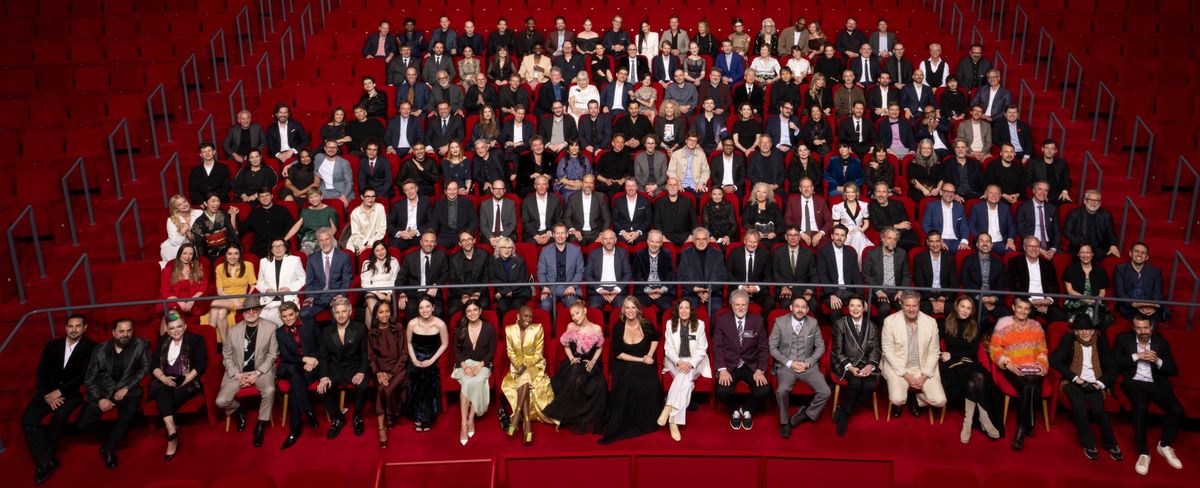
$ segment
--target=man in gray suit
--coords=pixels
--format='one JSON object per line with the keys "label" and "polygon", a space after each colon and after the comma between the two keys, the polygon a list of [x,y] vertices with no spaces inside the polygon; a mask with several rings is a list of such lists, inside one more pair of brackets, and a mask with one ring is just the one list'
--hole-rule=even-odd
{"label": "man in gray suit", "polygon": [[498,238],[505,237],[515,240],[516,236],[517,222],[516,205],[514,201],[505,197],[506,191],[506,182],[501,179],[495,179],[491,184],[490,190],[492,199],[480,203],[479,227],[480,237],[488,240],[490,245],[496,247]]}
{"label": "man in gray suit", "polygon": [[438,105],[442,102],[448,103],[452,112],[460,117],[464,116],[464,111],[465,95],[460,85],[450,83],[453,76],[450,72],[443,70],[438,70],[435,75],[435,82],[430,84],[431,88],[430,94],[426,108],[427,112],[431,113],[438,109]]}
{"label": "man in gray suit", "polygon": [[242,164],[251,150],[264,148],[266,137],[263,127],[259,124],[252,121],[252,113],[247,110],[242,110],[237,115],[237,124],[230,128],[222,144],[226,156]]}
{"label": "man in gray suit", "polygon": [[617,308],[628,295],[627,288],[623,285],[633,279],[627,251],[622,248],[616,247],[617,238],[615,232],[607,228],[600,235],[599,240],[602,246],[589,252],[585,276],[585,280],[590,282],[603,283],[594,286],[593,292],[589,298],[589,306],[593,308],[601,308],[607,305]]}
{"label": "man in gray suit", "polygon": [[[815,318],[808,316],[808,302],[801,296],[793,296],[790,308],[791,314],[777,318],[769,338],[769,350],[774,362],[774,372],[777,376],[775,395],[779,409],[781,438],[790,438],[791,429],[805,422],[817,420],[830,395],[830,390],[819,367],[819,361],[827,349]],[[812,387],[815,394],[809,405],[800,408],[798,412],[789,418],[789,405],[792,388],[798,380]]]}
{"label": "man in gray suit", "polygon": [[[537,281],[543,283],[556,282],[560,283],[577,282],[583,280],[584,272],[584,265],[581,252],[578,246],[566,243],[568,234],[566,225],[557,222],[553,228],[553,242],[543,247],[540,252],[537,265]],[[556,301],[560,301],[568,307],[578,300],[580,295],[580,290],[577,286],[569,285],[559,285],[555,286],[542,286],[540,296],[542,309],[548,311],[552,310]]]}
{"label": "man in gray suit", "polygon": [[445,71],[450,79],[454,78],[456,74],[453,60],[451,56],[445,52],[445,45],[440,42],[434,43],[432,51],[425,60],[422,69],[422,79],[431,86],[436,85],[438,72]]}
{"label": "man in gray suit", "polygon": [[1001,85],[1001,71],[993,68],[987,72],[987,85],[980,87],[972,101],[972,105],[980,105],[984,107],[984,120],[988,121],[999,120],[1003,118],[1006,108],[1014,103],[1011,92]]}
{"label": "man in gray suit", "polygon": [[343,206],[348,206],[350,201],[356,197],[354,189],[355,179],[349,162],[339,155],[339,148],[336,141],[326,140],[323,145],[323,152],[315,156],[314,163],[314,171],[321,175],[324,164],[333,164],[332,171],[333,177],[330,182],[322,178],[321,189],[324,199],[337,199],[342,201]]}
{"label": "man in gray suit", "polygon": [[590,174],[583,176],[582,190],[571,195],[567,200],[564,216],[572,241],[587,245],[595,241],[601,231],[609,228],[611,220],[609,210],[608,198],[603,194],[594,192],[595,186],[595,177]]}
{"label": "man in gray suit", "polygon": [[891,226],[881,230],[880,237],[881,245],[873,247],[866,252],[863,259],[863,275],[867,286],[880,288],[871,288],[871,292],[877,312],[877,317],[886,317],[898,308],[900,291],[893,287],[911,285],[911,278],[908,270],[905,250],[897,247],[899,240],[899,231]]}
{"label": "man in gray suit", "polygon": [[275,372],[278,347],[275,330],[279,325],[260,319],[259,315],[263,306],[259,298],[255,296],[246,299],[242,306],[244,318],[229,329],[225,338],[222,351],[224,371],[215,404],[237,423],[237,431],[242,431],[246,424],[245,414],[235,396],[242,388],[255,387],[260,395],[259,413],[253,436],[253,445],[261,448],[266,428],[270,424],[275,391]]}

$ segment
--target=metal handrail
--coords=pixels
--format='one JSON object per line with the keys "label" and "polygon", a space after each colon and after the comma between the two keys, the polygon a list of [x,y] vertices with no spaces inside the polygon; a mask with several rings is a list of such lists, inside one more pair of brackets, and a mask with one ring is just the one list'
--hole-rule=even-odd
{"label": "metal handrail", "polygon": [[1125,207],[1122,214],[1122,221],[1120,231],[1118,249],[1125,249],[1125,236],[1130,208],[1135,212],[1142,223],[1138,236],[1137,241],[1144,241],[1147,224],[1147,220],[1131,197],[1125,196]]}
{"label": "metal handrail", "polygon": [[[262,41],[267,42],[269,33],[273,34],[275,31],[275,22],[273,4],[270,0],[258,0],[258,16],[260,20],[260,28],[263,36]],[[269,22],[266,18],[269,17]]]}
{"label": "metal handrail", "polygon": [[950,20],[949,33],[956,36],[956,50],[962,50],[961,43],[963,35],[963,24],[965,15],[956,2],[952,6]]}
{"label": "metal handrail", "polygon": [[95,221],[93,208],[87,174],[86,165],[83,158],[79,157],[66,172],[61,179],[61,185],[66,211],[68,226],[72,241],[72,245],[77,247],[79,245],[78,232],[74,217],[72,200],[69,188],[68,182],[74,172],[78,169],[80,173],[84,195],[84,201],[88,216],[89,225],[95,225]]}
{"label": "metal handrail", "polygon": [[1083,201],[1086,190],[1086,184],[1089,167],[1094,167],[1096,172],[1096,184],[1094,189],[1101,192],[1101,184],[1103,180],[1103,170],[1089,150],[1084,150],[1083,163],[1080,180],[1078,197],[1076,201]]}
{"label": "metal handrail", "polygon": [[124,219],[132,209],[138,246],[137,253],[140,259],[144,242],[140,222],[140,213],[136,198],[131,198],[129,202],[114,222],[116,239],[118,244],[119,258],[121,263],[126,262],[125,244],[123,240],[123,234],[121,224]]}
{"label": "metal handrail", "polygon": [[983,11],[983,6],[984,0],[971,0],[971,5],[968,10],[977,13],[975,21],[978,21],[982,19]]}
{"label": "metal handrail", "polygon": [[96,300],[94,287],[88,255],[84,251],[61,282],[61,288],[63,292],[65,307],[71,307],[71,300],[70,291],[68,284],[82,264],[84,270],[85,278],[89,301],[88,304],[95,304]]}
{"label": "metal handrail", "polygon": [[[221,92],[220,83],[221,81],[218,60],[224,69],[224,77],[225,81],[230,81],[227,43],[225,35],[225,27],[220,27],[214,33],[210,40],[210,58],[213,72],[214,92]],[[218,58],[217,51],[217,40],[219,36],[220,42],[221,55]]]}
{"label": "metal handrail", "polygon": [[971,31],[971,35],[970,40],[971,44],[978,44],[982,45],[984,42],[984,37],[977,25],[972,25]]}
{"label": "metal handrail", "polygon": [[[1032,120],[1034,116],[1033,112],[1034,108],[1035,94],[1028,84],[1026,79],[1021,79],[1019,86],[1018,109],[1021,114],[1025,114],[1026,119]],[[1025,94],[1029,93],[1029,104],[1028,109],[1026,109],[1025,102]]]}
{"label": "metal handrail", "polygon": [[[1066,131],[1065,127],[1054,111],[1051,111],[1048,120],[1048,125],[1047,138],[1058,140],[1059,154],[1065,154],[1066,142],[1067,142]],[[1055,125],[1059,128],[1059,137],[1057,138],[1053,137]]]}
{"label": "metal handrail", "polygon": [[[287,78],[287,67],[289,60],[294,61],[295,57],[293,30],[291,26],[288,26],[280,36],[279,39],[280,50],[281,70],[281,78]],[[284,42],[285,37],[288,41],[285,46]]]}
{"label": "metal handrail", "polygon": [[[1009,79],[1007,75],[1008,71],[1008,64],[1006,60],[1002,55],[999,49],[994,51],[994,56],[993,65],[997,68],[995,69],[1000,69],[1002,76],[1002,80],[1006,80]],[[999,67],[1003,66],[1003,68]]]}
{"label": "metal handrail", "polygon": [[1092,135],[1090,140],[1095,141],[1097,137],[1099,123],[1101,116],[1100,108],[1103,94],[1107,93],[1110,101],[1107,116],[1107,126],[1104,138],[1104,147],[1102,155],[1106,157],[1109,153],[1110,144],[1112,137],[1112,130],[1115,117],[1116,97],[1104,81],[1099,81],[1097,85],[1097,91],[1095,109],[1093,115]]}
{"label": "metal handrail", "polygon": [[[1191,301],[1194,303],[1200,299],[1200,279],[1187,260],[1181,252],[1177,250],[1173,258],[1172,271],[1169,288],[1167,292],[1167,297],[1170,301],[1174,299],[1179,264],[1182,263],[1187,272],[1191,275],[1193,282]],[[1191,330],[1194,320],[1195,312],[1194,308],[1188,307],[1187,329]]]}
{"label": "metal handrail", "polygon": [[1174,215],[1176,210],[1179,193],[1179,189],[1184,167],[1192,174],[1194,180],[1192,190],[1192,196],[1189,208],[1188,218],[1185,224],[1185,231],[1184,244],[1189,243],[1196,214],[1198,199],[1200,196],[1200,175],[1182,154],[1178,159],[1175,174],[1175,180],[1172,193],[1171,202],[1168,213],[1168,222],[1174,222]]}
{"label": "metal handrail", "polygon": [[[197,130],[197,141],[205,142],[206,141],[217,145],[217,139],[215,127],[215,118],[213,113],[208,114],[203,122]],[[203,138],[206,126],[210,137],[207,139]]]}
{"label": "metal handrail", "polygon": [[269,58],[270,52],[263,52],[262,56],[256,65],[255,69],[258,91],[258,96],[262,97],[265,91],[264,90],[262,80],[262,66],[265,61],[267,64],[266,75],[267,85],[267,89],[273,88],[271,77],[271,63]]}
{"label": "metal handrail", "polygon": [[[1027,34],[1029,19],[1029,15],[1020,4],[1016,4],[1013,16],[1013,29],[1011,33],[1011,41],[1010,54],[1017,54],[1017,39],[1019,35],[1021,39],[1020,48],[1020,52],[1018,60],[1018,64],[1024,64],[1024,59]],[[1019,32],[1017,28],[1019,20],[1021,27]]]}
{"label": "metal handrail", "polygon": [[1131,139],[1130,146],[1126,178],[1132,178],[1134,160],[1138,150],[1139,129],[1144,128],[1148,138],[1147,140],[1145,160],[1140,196],[1145,196],[1148,187],[1150,166],[1155,139],[1155,134],[1144,121],[1141,116],[1135,116]]}
{"label": "metal handrail", "polygon": [[23,209],[9,226],[6,233],[10,256],[14,272],[15,281],[18,293],[19,303],[23,304],[27,301],[25,292],[23,274],[21,269],[19,255],[16,245],[14,234],[15,229],[27,215],[33,239],[36,259],[40,278],[46,278],[45,263],[41,248],[40,238],[32,203]]}
{"label": "metal handrail", "polygon": [[288,20],[287,13],[294,12],[294,4],[293,0],[280,0],[280,4],[281,20],[286,23]]}
{"label": "metal handrail", "polygon": [[[231,90],[228,96],[228,103],[230,114],[230,123],[235,124],[237,123],[236,119],[237,113],[246,108],[246,101],[243,80],[239,79]],[[240,104],[234,105],[234,95],[238,95],[240,100]]]}
{"label": "metal handrail", "polygon": [[1039,28],[1038,45],[1038,50],[1035,57],[1035,64],[1034,79],[1038,79],[1041,75],[1042,49],[1043,41],[1047,39],[1049,40],[1045,57],[1046,61],[1046,67],[1044,77],[1044,82],[1043,91],[1048,91],[1050,79],[1050,73],[1054,47],[1054,39],[1044,27]]}
{"label": "metal handrail", "polygon": [[155,120],[155,113],[153,105],[153,100],[157,95],[161,101],[162,115],[162,119],[167,143],[172,142],[167,104],[166,91],[164,83],[160,82],[147,97],[147,106],[149,118],[151,134],[151,138],[153,145],[155,158],[160,157]]}
{"label": "metal handrail", "polygon": [[238,44],[239,62],[240,66],[246,67],[246,57],[254,55],[253,39],[251,33],[249,7],[248,5],[244,5],[235,16],[234,22],[235,26],[235,32]]}
{"label": "metal handrail", "polygon": [[310,3],[299,13],[299,24],[301,29],[302,47],[305,52],[308,52],[307,38],[314,34],[313,20],[312,15],[312,4]]}
{"label": "metal handrail", "polygon": [[[1068,52],[1065,62],[1065,70],[1063,78],[1062,89],[1063,93],[1059,108],[1066,106],[1069,86],[1073,86],[1075,94],[1072,109],[1071,122],[1077,121],[1077,114],[1079,106],[1079,101],[1082,90],[1083,68],[1081,64],[1072,52]],[[1073,85],[1070,84],[1072,64],[1077,67],[1075,79]]]}
{"label": "metal handrail", "polygon": [[[989,30],[997,32],[996,41],[1002,41],[1002,31],[1004,23],[1004,17],[1007,5],[1006,6],[1007,0],[992,0],[992,10],[989,22]],[[999,2],[1000,6],[997,10],[996,6],[997,2]]]}
{"label": "metal handrail", "polygon": [[173,166],[175,170],[175,179],[178,190],[176,194],[184,194],[184,189],[182,181],[180,160],[179,153],[175,151],[160,170],[159,174],[164,208],[170,209],[169,204],[170,193],[167,188],[167,170]]}
{"label": "metal handrail", "polygon": [[123,198],[122,182],[119,173],[116,146],[113,139],[119,130],[123,129],[127,156],[130,173],[130,180],[136,180],[136,173],[134,161],[132,144],[127,117],[122,117],[113,130],[109,133],[108,138],[116,195],[118,200]]}
{"label": "metal handrail", "polygon": [[202,99],[202,87],[198,73],[198,64],[196,55],[193,53],[185,60],[180,69],[181,85],[183,92],[183,99],[185,103],[185,114],[187,122],[189,125],[193,122],[191,110],[191,103],[189,95],[189,87],[187,73],[187,69],[189,65],[192,67],[192,75],[194,80],[195,94],[197,110],[203,110]]}

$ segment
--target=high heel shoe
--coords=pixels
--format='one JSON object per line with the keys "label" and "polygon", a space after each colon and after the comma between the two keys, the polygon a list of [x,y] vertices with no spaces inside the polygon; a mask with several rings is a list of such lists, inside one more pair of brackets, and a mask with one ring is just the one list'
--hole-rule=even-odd
{"label": "high heel shoe", "polygon": [[679,429],[677,424],[671,423],[669,426],[670,435],[673,440],[677,442],[681,441],[681,437]]}
{"label": "high heel shoe", "polygon": [[170,461],[178,454],[179,448],[179,433],[177,429],[176,432],[165,436],[168,443],[175,441],[176,445],[175,452],[166,454],[164,456],[164,461]]}
{"label": "high heel shoe", "polygon": [[388,440],[387,436],[386,429],[381,426],[378,431],[380,439],[379,440],[379,447],[382,449],[386,449],[388,446]]}
{"label": "high heel shoe", "polygon": [[532,443],[533,434],[532,431],[526,431],[524,435],[524,444],[528,445]]}

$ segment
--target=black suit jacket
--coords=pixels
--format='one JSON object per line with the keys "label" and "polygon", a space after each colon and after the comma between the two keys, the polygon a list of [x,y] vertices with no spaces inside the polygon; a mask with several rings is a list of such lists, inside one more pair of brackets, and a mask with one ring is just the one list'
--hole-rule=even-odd
{"label": "black suit jacket", "polygon": [[612,122],[609,115],[601,113],[594,122],[590,116],[586,114],[579,119],[577,128],[578,134],[582,147],[586,148],[591,145],[597,151],[610,148],[611,144],[612,128]]}
{"label": "black suit jacket", "polygon": [[[1003,144],[1013,144],[1007,121],[1004,117],[993,121],[992,126],[992,142],[995,147],[999,147]],[[1016,122],[1018,139],[1024,153],[1030,155],[1032,160],[1034,150],[1034,143],[1032,139],[1031,130],[1030,126],[1024,121],[1019,120]]]}
{"label": "black suit jacket", "polygon": [[[632,72],[629,73],[628,82],[634,85],[640,84],[641,78],[645,73],[650,73],[650,66],[647,57],[638,55],[635,63],[636,69],[636,73]],[[616,61],[613,67],[614,76],[616,71],[623,67],[628,69],[630,65],[629,55],[621,55]],[[633,86],[628,86],[630,90],[637,89]]]}
{"label": "black suit jacket", "polygon": [[1076,253],[1080,245],[1086,242],[1091,245],[1096,252],[1100,254],[1106,253],[1109,247],[1118,243],[1112,215],[1104,207],[1097,210],[1098,229],[1091,230],[1100,237],[1100,241],[1092,242],[1088,237],[1089,233],[1086,228],[1086,221],[1087,211],[1086,207],[1079,207],[1068,213],[1063,229],[1063,236],[1071,242],[1070,253]]}
{"label": "black suit jacket", "polygon": [[116,351],[114,341],[110,340],[94,347],[84,380],[87,403],[97,404],[101,399],[113,399],[113,395],[120,389],[126,388],[130,391],[141,391],[141,381],[151,370],[152,363],[149,352],[150,344],[144,339],[134,337],[124,349],[122,354],[127,356],[124,363],[124,367],[114,378],[113,369]]}
{"label": "black suit jacket", "polygon": [[[630,255],[630,261],[633,277],[633,281],[648,281],[650,270],[650,259],[649,252],[646,247],[635,252]],[[669,250],[664,248],[659,250],[658,261],[658,280],[665,282],[676,280],[676,272],[673,257]],[[667,287],[667,295],[674,296],[676,288],[673,284]],[[641,292],[645,287],[645,285],[634,286],[636,291]]]}
{"label": "black suit jacket", "polygon": [[344,336],[344,340],[339,340],[336,324],[328,326],[322,331],[321,337],[318,369],[322,378],[330,378],[335,386],[349,382],[355,374],[362,373],[369,377],[370,373],[367,350],[368,341],[366,328],[362,322],[351,321],[347,326]]}
{"label": "black suit jacket", "polygon": [[652,221],[652,203],[644,195],[637,195],[634,214],[630,215],[626,196],[623,192],[617,196],[612,206],[612,228],[618,234],[623,231],[641,231],[644,236],[649,231]]}
{"label": "black suit jacket", "polygon": [[[565,141],[570,141],[579,138],[579,133],[577,129],[576,123],[573,117],[564,114],[563,119],[563,133]],[[553,130],[554,116],[551,114],[541,118],[539,124],[539,134],[548,144],[551,139]],[[539,97],[539,105],[542,100]]]}
{"label": "black suit jacket", "polygon": [[456,140],[461,141],[465,136],[465,124],[462,117],[455,115],[451,115],[448,120],[446,129],[442,130],[442,120],[437,115],[426,120],[426,129],[424,141],[431,147],[436,150],[452,141]]}
{"label": "black suit jacket", "polygon": [[194,205],[200,204],[206,197],[210,193],[216,194],[224,202],[229,201],[229,194],[232,188],[232,182],[228,167],[219,161],[215,161],[211,173],[206,173],[202,164],[193,167],[189,174],[188,181],[188,201]]}
{"label": "black suit jacket", "polygon": [[36,374],[36,391],[38,396],[42,397],[58,389],[65,398],[71,398],[80,395],[80,391],[91,356],[96,343],[85,336],[80,338],[72,353],[70,360],[64,366],[63,362],[66,338],[62,337],[52,340],[45,345],[41,353]]}
{"label": "black suit jacket", "polygon": [[674,71],[681,68],[681,62],[678,56],[668,56],[667,65],[667,69],[664,73],[662,55],[656,55],[651,62],[651,67],[652,79],[656,82],[663,82],[661,81],[674,82]]}
{"label": "black suit jacket", "polygon": [[[1009,290],[1027,292],[1029,288],[1030,278],[1025,256],[1021,255],[1010,259],[1007,266],[1009,281]],[[1042,292],[1052,294],[1060,293],[1059,280],[1054,266],[1051,261],[1038,258],[1038,263],[1041,276]]]}
{"label": "black suit jacket", "polygon": [[[1126,331],[1116,337],[1113,344],[1113,354],[1118,367],[1125,381],[1133,381],[1136,374],[1138,361],[1134,360],[1133,356],[1137,353],[1137,339],[1134,331]],[[1155,384],[1170,386],[1169,377],[1178,374],[1178,369],[1171,352],[1170,345],[1164,337],[1158,334],[1153,334],[1150,340],[1150,349],[1156,353],[1162,362],[1161,367],[1154,363],[1149,363]]]}
{"label": "black suit jacket", "polygon": [[297,319],[296,325],[299,329],[300,341],[298,345],[292,334],[287,331],[285,326],[278,327],[275,332],[278,345],[278,356],[280,361],[277,373],[277,377],[285,379],[293,373],[303,371],[303,357],[320,357],[320,342],[319,333],[315,327]]}
{"label": "black suit jacket", "polygon": [[360,192],[368,188],[372,188],[376,190],[379,195],[389,199],[392,197],[393,187],[393,179],[389,160],[381,155],[376,158],[373,172],[368,159],[365,155],[359,157],[359,171],[357,176],[358,188]]}
{"label": "black suit jacket", "polygon": [[[1039,237],[1039,230],[1036,224],[1036,204],[1032,199],[1021,204],[1017,210],[1016,223],[1019,235],[1026,237],[1030,236]],[[1057,214],[1057,207],[1048,201],[1044,205],[1043,212],[1045,216],[1045,230],[1050,248],[1060,249],[1061,239]]]}
{"label": "black suit jacket", "polygon": [[[233,153],[237,153],[241,142],[241,127],[235,124],[227,133],[222,145],[226,158],[232,158]],[[260,124],[252,122],[248,129],[250,134],[250,141],[249,145],[251,149],[261,149],[265,144],[266,136],[263,128]]]}
{"label": "black suit jacket", "polygon": [[[392,204],[388,212],[387,229],[387,234],[390,239],[395,239],[395,235],[399,232],[407,228],[408,223],[407,208],[408,203],[407,199],[402,199]],[[417,200],[417,221],[415,228],[419,231],[426,229],[428,225],[428,221],[431,203],[428,197],[422,195],[418,195]]]}
{"label": "black suit jacket", "polygon": [[[677,274],[679,281],[699,282],[704,281],[727,281],[728,274],[724,261],[722,252],[716,248],[710,247],[706,251],[704,260],[705,264],[701,266],[700,257],[693,246],[681,251]],[[690,291],[694,285],[684,285],[683,288]]]}
{"label": "black suit jacket", "polygon": [[470,198],[459,196],[457,206],[457,227],[450,227],[449,222],[449,211],[446,198],[441,199],[433,205],[431,217],[428,222],[430,226],[437,229],[438,235],[438,243],[444,247],[452,247],[457,244],[459,232],[465,230],[472,231],[476,230],[478,214]]}
{"label": "black suit jacket", "polygon": [[[452,273],[449,261],[444,251],[435,248],[430,255],[429,265],[426,271],[426,286],[432,286],[448,283]],[[396,286],[421,286],[421,268],[423,257],[422,251],[418,250],[404,256],[396,282]],[[403,291],[412,300],[417,299],[422,293],[415,289]]]}
{"label": "black suit jacket", "polygon": [[[933,282],[932,260],[929,251],[925,250],[914,256],[912,270],[913,282],[914,286],[923,287],[931,287]],[[940,258],[940,269],[938,270],[941,288],[954,288],[958,286],[957,278],[955,270],[955,259],[954,255],[943,252]],[[923,299],[942,297],[949,299],[953,297],[953,293],[943,291],[939,293],[929,292],[922,292]]]}
{"label": "black suit jacket", "polygon": [[737,111],[740,106],[744,103],[749,103],[756,113],[762,112],[765,94],[764,88],[756,84],[752,88],[748,94],[744,81],[736,84],[730,89],[733,106],[733,110]]}
{"label": "black suit jacket", "polygon": [[[522,201],[521,210],[521,219],[524,231],[524,237],[526,241],[532,241],[533,236],[539,233],[541,221],[538,211],[537,202],[537,195],[534,191]],[[561,219],[563,211],[563,203],[559,194],[547,192],[546,217],[545,222],[546,230],[550,230],[554,224]]]}
{"label": "black suit jacket", "polygon": [[[975,252],[965,258],[959,271],[961,287],[970,289],[981,289],[985,278],[982,274],[979,254]],[[989,253],[989,274],[986,278],[990,290],[1008,290],[1008,280],[1005,267],[1001,259]]]}
{"label": "black suit jacket", "polygon": [[[1051,354],[1049,358],[1049,363],[1052,368],[1058,371],[1064,381],[1073,381],[1075,374],[1071,369],[1074,356],[1074,348],[1076,341],[1076,337],[1072,332],[1065,335]],[[1107,388],[1112,388],[1115,383],[1118,369],[1104,334],[1098,333],[1096,337],[1097,341],[1095,345],[1099,358],[1099,367],[1102,375],[1097,379]]]}
{"label": "black suit jacket", "polygon": [[[771,263],[771,253],[760,245],[754,252],[753,269],[747,269],[746,262],[746,247],[739,247],[731,250],[726,261],[726,266],[730,275],[730,281],[759,282],[772,282]],[[759,293],[767,293],[767,287],[761,285]]]}
{"label": "black suit jacket", "polygon": [[[867,83],[863,83],[862,78],[863,74],[862,57],[857,57],[848,59],[847,64],[847,68],[853,72],[855,77],[855,82],[866,85],[874,83],[882,69],[878,56],[873,54],[868,60],[868,74]],[[857,53],[857,47],[853,50]]]}
{"label": "black suit jacket", "polygon": [[[860,128],[862,139],[862,143],[858,142],[858,135],[855,130],[853,117],[847,117],[841,122],[838,133],[838,140],[849,144],[854,152],[861,154],[874,145],[875,137],[874,125],[864,113],[864,117],[860,121]],[[877,89],[874,93],[878,94]]]}
{"label": "black suit jacket", "polygon": [[881,108],[885,109],[893,102],[900,103],[900,94],[901,90],[893,85],[889,85],[886,100],[878,84],[869,87],[866,91],[867,112],[872,113],[874,109]]}
{"label": "black suit jacket", "polygon": [[[311,140],[309,135],[301,124],[294,120],[289,120],[287,125],[288,139],[288,144],[291,149],[298,151],[309,147]],[[277,123],[273,123],[264,128],[268,153],[272,156],[280,152],[282,145],[282,141],[279,134]]]}
{"label": "black suit jacket", "polygon": [[559,90],[560,98],[556,99],[554,95],[553,83],[548,81],[539,85],[536,99],[535,114],[540,117],[552,113],[553,102],[557,100],[565,106],[568,104],[568,97],[569,87],[565,81],[559,84],[561,89]]}
{"label": "black suit jacket", "polygon": [[830,243],[819,248],[817,264],[819,281],[833,286],[823,286],[822,291],[823,298],[835,294],[844,299],[855,293],[862,292],[851,287],[854,285],[859,285],[863,284],[858,262],[857,254],[853,248],[847,245],[842,246],[843,273],[842,280],[845,284],[840,289],[838,285],[839,279],[834,246]]}
{"label": "black suit jacket", "polygon": [[[788,247],[784,245],[777,248],[772,252],[772,259],[771,268],[773,281],[779,283],[818,283],[817,262],[815,254],[805,246],[800,246],[797,251],[796,265],[794,271],[791,265]],[[791,286],[786,288],[790,289],[793,297],[808,291],[815,291],[814,287]],[[786,287],[780,286],[777,290],[782,290]]]}
{"label": "black suit jacket", "polygon": [[515,120],[508,120],[503,123],[501,134],[501,139],[498,144],[502,145],[508,142],[519,142],[525,144],[520,148],[528,148],[530,139],[535,135],[534,123],[525,120],[521,121],[522,132],[520,141],[514,140],[515,136],[514,124]]}
{"label": "black suit jacket", "polygon": [[[209,361],[207,347],[203,336],[185,330],[181,340],[189,351],[188,364],[198,374],[194,381],[199,382],[207,369]],[[166,335],[162,335],[151,358],[151,364],[164,369],[169,366],[163,361],[170,346],[171,339]]]}
{"label": "black suit jacket", "polygon": [[[735,151],[732,158],[732,162],[733,176],[732,180],[737,187],[739,191],[744,191],[746,166],[746,160],[743,154],[739,151]],[[724,158],[723,154],[718,154],[709,159],[710,175],[713,186],[720,186],[725,179]]]}

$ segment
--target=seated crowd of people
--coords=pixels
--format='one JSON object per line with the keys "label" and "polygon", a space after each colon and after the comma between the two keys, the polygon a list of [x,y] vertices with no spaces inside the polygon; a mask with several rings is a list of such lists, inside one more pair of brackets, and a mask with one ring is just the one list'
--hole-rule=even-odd
{"label": "seated crowd of people", "polygon": [[[603,444],[667,428],[678,442],[697,383],[710,382],[734,429],[748,429],[774,391],[781,435],[820,418],[835,383],[844,391],[831,414],[842,436],[855,409],[884,381],[892,416],[962,398],[967,409],[960,440],[967,442],[975,425],[993,439],[1003,436],[996,381],[1008,381],[1019,393],[1020,422],[1011,444],[1019,450],[1032,430],[1043,381],[1061,380],[1075,410],[1081,448],[1090,460],[1099,456],[1088,420],[1101,425],[1102,446],[1115,461],[1123,457],[1101,403],[1119,374],[1133,406],[1138,473],[1149,467],[1145,416],[1151,401],[1168,414],[1158,452],[1178,470],[1172,444],[1183,413],[1165,378],[1176,373],[1168,344],[1152,330],[1170,317],[1163,301],[1163,280],[1144,243],[1134,243],[1123,264],[1112,216],[1093,189],[1074,204],[1070,171],[1052,139],[1035,146],[1028,126],[978,44],[953,72],[937,44],[917,63],[882,18],[869,35],[851,18],[833,40],[804,18],[777,34],[770,18],[754,37],[735,19],[735,34],[717,41],[703,22],[690,34],[673,17],[660,36],[645,21],[632,37],[614,17],[612,30],[571,32],[560,17],[544,36],[529,18],[524,32],[511,32],[504,21],[486,37],[470,21],[459,35],[446,17],[427,39],[410,18],[397,36],[386,21],[365,41],[361,56],[386,62],[387,80],[366,77],[351,120],[337,107],[315,141],[284,103],[266,128],[244,110],[219,146],[202,142],[184,194],[171,197],[161,257],[162,324],[155,345],[135,335],[133,320],[116,320],[110,341],[97,345],[85,336],[86,318],[72,315],[63,337],[45,347],[37,391],[22,421],[41,483],[60,465],[53,454],[74,409],[84,408],[78,424],[88,428],[114,409],[118,415],[100,451],[108,468],[142,404],[153,401],[166,430],[166,460],[179,453],[176,409],[209,387],[238,431],[245,429],[244,389],[255,388],[260,397],[252,444],[261,447],[276,396],[289,395],[286,449],[319,424],[315,404],[324,406],[333,440],[347,424],[363,436],[369,395],[383,448],[389,428],[404,418],[423,433],[442,415],[443,375],[459,385],[460,442],[467,444],[491,400],[494,367],[508,407],[502,427],[532,442],[531,421],[599,435]],[[1044,326],[1064,320],[1076,330],[1049,352]],[[788,407],[797,381],[812,389],[812,400],[798,410]],[[220,385],[201,385],[212,355],[219,355]],[[1133,326],[1109,345],[1103,332],[1120,317]],[[219,350],[211,352],[196,328],[211,325]],[[1110,308],[1095,297],[1139,299]],[[562,331],[543,312],[570,316]],[[338,403],[348,395],[353,403],[349,421]],[[979,360],[982,343],[999,374]]]}

